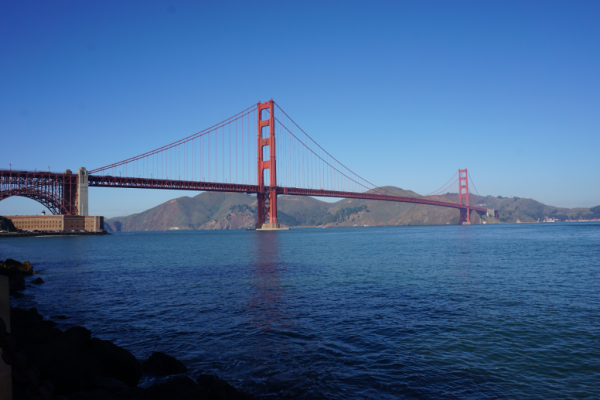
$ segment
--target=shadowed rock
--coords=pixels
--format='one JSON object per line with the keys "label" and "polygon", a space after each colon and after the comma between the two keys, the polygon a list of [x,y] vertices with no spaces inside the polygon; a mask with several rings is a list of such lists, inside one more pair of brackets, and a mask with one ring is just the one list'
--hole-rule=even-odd
{"label": "shadowed rock", "polygon": [[[15,308],[11,310],[12,332],[17,341],[17,347],[25,351],[28,361],[39,369],[42,379],[48,379],[56,389],[55,394],[67,395],[70,400],[200,400],[222,400],[253,399],[253,396],[240,392],[232,386],[214,375],[200,375],[196,382],[183,375],[177,375],[147,389],[135,387],[142,374],[142,365],[130,352],[108,341],[90,337],[92,332],[82,327],[72,327],[63,333],[55,327],[55,322],[44,320],[35,308],[27,310]],[[185,365],[175,358],[157,351],[143,364],[158,375],[180,373],[187,371]],[[13,391],[15,400],[25,399],[26,383],[13,380]]]}
{"label": "shadowed rock", "polygon": [[150,399],[155,400],[171,399],[175,400],[186,399],[208,399],[208,397],[203,397],[199,392],[196,396],[192,397],[192,393],[198,392],[199,386],[190,378],[186,376],[176,376],[164,381],[147,389]]}
{"label": "shadowed rock", "polygon": [[165,381],[148,388],[148,394],[151,400],[250,400],[255,398],[253,396],[240,392],[231,385],[214,375],[200,375],[196,382],[185,376],[180,375],[172,377]]}
{"label": "shadowed rock", "polygon": [[143,366],[144,373],[163,376],[184,373],[187,371],[187,367],[180,361],[173,357],[162,352],[154,352],[148,359],[144,361]]}
{"label": "shadowed rock", "polygon": [[105,376],[119,380],[133,387],[137,385],[142,375],[142,365],[129,351],[116,345],[109,341],[93,338],[91,341],[91,350],[97,358],[105,372]]}
{"label": "shadowed rock", "polygon": [[7,259],[4,263],[0,264],[0,268],[1,267],[10,271],[23,273],[21,274],[26,275],[31,275],[34,273],[33,268],[30,262],[26,260],[23,264],[13,259]]}
{"label": "shadowed rock", "polygon": [[44,321],[41,315],[34,309],[27,310],[13,309],[11,317],[13,333],[17,339],[17,346],[25,351],[29,361],[36,365],[45,379],[49,379],[56,388],[57,393],[65,394],[92,389],[121,391],[124,387],[137,385],[142,374],[142,367],[140,362],[128,351],[110,342],[91,337],[91,331],[81,327],[72,327],[63,333],[54,327],[55,323],[50,321]]}
{"label": "shadowed rock", "polygon": [[60,336],[63,333],[55,327],[56,322],[44,320],[35,307],[28,310],[13,308],[11,311],[11,328],[17,342],[17,347],[25,351],[29,360],[36,364],[45,353],[46,347]]}
{"label": "shadowed rock", "polygon": [[81,327],[72,327],[63,333],[50,344],[45,350],[44,355],[39,364],[39,369],[42,374],[50,379],[55,386],[58,393],[67,394],[76,391],[85,389],[89,387],[89,382],[93,376],[99,375],[102,376],[106,375],[105,371],[91,349],[91,332],[85,328]]}
{"label": "shadowed rock", "polygon": [[195,380],[207,395],[206,399],[217,400],[249,400],[255,398],[251,395],[240,392],[230,384],[215,375],[209,374],[202,374]]}
{"label": "shadowed rock", "polygon": [[134,388],[126,387],[118,390],[112,389],[96,389],[79,392],[74,393],[68,396],[68,400],[148,400],[150,399],[145,389],[139,388]]}
{"label": "shadowed rock", "polygon": [[93,376],[89,381],[89,385],[93,390],[95,389],[106,390],[115,392],[116,391],[121,391],[130,388],[125,383],[119,380],[113,378],[100,376]]}

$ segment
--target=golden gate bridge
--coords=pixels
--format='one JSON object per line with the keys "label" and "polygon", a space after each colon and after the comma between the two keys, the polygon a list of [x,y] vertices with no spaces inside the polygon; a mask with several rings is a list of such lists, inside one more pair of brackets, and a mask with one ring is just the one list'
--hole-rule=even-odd
{"label": "golden gate bridge", "polygon": [[[87,187],[100,187],[233,192],[255,194],[257,198],[257,216],[256,229],[276,229],[280,227],[277,216],[277,195],[313,196],[403,202],[460,209],[460,224],[470,224],[471,212],[488,213],[486,208],[469,205],[469,181],[475,187],[466,169],[460,170],[441,188],[423,197],[405,197],[376,186],[349,169],[310,137],[274,100],[256,104],[206,129],[164,146],[127,159],[87,171],[81,167],[77,174],[67,169],[64,173],[37,171],[0,170],[0,201],[13,196],[22,196],[38,201],[54,214],[75,215],[88,215]],[[431,198],[442,193],[458,183],[458,202],[441,201]]]}

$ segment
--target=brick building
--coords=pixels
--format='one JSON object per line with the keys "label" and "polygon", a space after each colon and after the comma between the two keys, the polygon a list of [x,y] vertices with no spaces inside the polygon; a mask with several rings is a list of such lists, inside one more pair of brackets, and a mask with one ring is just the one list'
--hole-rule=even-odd
{"label": "brick building", "polygon": [[43,215],[11,216],[4,216],[5,218],[10,219],[17,229],[24,231],[71,231],[80,231],[84,230],[90,232],[94,232],[103,231],[104,223],[104,217],[100,216],[61,215]]}

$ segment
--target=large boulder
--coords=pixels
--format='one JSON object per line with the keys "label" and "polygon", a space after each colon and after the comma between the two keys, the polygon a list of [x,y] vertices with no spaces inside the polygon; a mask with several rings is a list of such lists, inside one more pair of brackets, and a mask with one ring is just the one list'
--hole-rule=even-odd
{"label": "large boulder", "polygon": [[17,269],[25,275],[33,275],[35,271],[34,272],[32,264],[28,261],[26,261],[21,264],[21,266]]}
{"label": "large boulder", "polygon": [[29,360],[35,363],[41,359],[47,346],[59,337],[63,333],[55,327],[56,323],[44,319],[39,313],[36,308],[27,309],[11,308],[11,328],[17,342],[17,347],[25,351]]}
{"label": "large boulder", "polygon": [[92,350],[91,332],[87,329],[82,327],[72,327],[63,333],[47,346],[45,353],[38,366],[41,374],[49,379],[54,385],[58,393],[67,394],[80,390],[84,390],[90,387],[90,382],[94,376],[98,375],[102,376],[106,375],[105,371]]}
{"label": "large boulder", "polygon": [[187,367],[180,361],[173,357],[162,352],[154,352],[143,364],[143,372],[149,374],[163,376],[184,373],[187,371]]}
{"label": "large boulder", "polygon": [[25,281],[22,273],[18,272],[9,272],[8,276],[9,282],[9,295],[17,296],[19,291],[25,290]]}
{"label": "large boulder", "polygon": [[98,360],[105,372],[105,376],[120,380],[129,386],[136,387],[142,375],[142,364],[127,350],[116,345],[109,341],[93,338],[91,341],[91,350]]}
{"label": "large boulder", "polygon": [[250,400],[254,398],[253,396],[239,391],[234,387],[225,381],[219,378],[218,376],[209,374],[201,374],[196,380],[201,389],[207,394],[207,399],[216,400]]}
{"label": "large boulder", "polygon": [[[202,390],[190,377],[180,375],[168,379],[158,384],[152,386],[146,389],[151,400],[166,400],[209,399]],[[200,389],[201,393],[197,393]]]}
{"label": "large boulder", "polygon": [[25,289],[24,275],[31,275],[34,273],[32,265],[28,261],[21,263],[13,259],[8,259],[5,261],[0,263],[0,274],[9,277],[9,294],[16,297],[21,297],[20,291]]}
{"label": "large boulder", "polygon": [[28,260],[22,263],[13,259],[7,259],[4,263],[0,264],[0,267],[11,272],[19,272],[25,275],[33,275],[34,272],[32,264]]}
{"label": "large boulder", "polygon": [[[55,322],[44,320],[35,308],[27,310],[12,308],[11,313],[11,329],[17,341],[17,347],[24,350],[28,360],[40,370],[43,379],[49,379],[56,389],[56,393],[68,395],[72,393],[93,390],[102,392],[111,391],[119,394],[120,398],[126,398],[133,393],[140,396],[142,392],[132,390],[131,386],[136,386],[142,374],[142,365],[130,352],[110,342],[91,337],[91,331],[81,327],[72,327],[63,333],[55,327]],[[17,388],[25,390],[25,386]]]}
{"label": "large boulder", "polygon": [[145,389],[141,388],[133,388],[127,387],[119,390],[99,388],[74,393],[68,396],[69,400],[150,400]]}
{"label": "large boulder", "polygon": [[98,375],[93,377],[89,381],[89,386],[94,390],[106,390],[114,392],[125,390],[130,387],[123,382],[114,378],[112,378]]}

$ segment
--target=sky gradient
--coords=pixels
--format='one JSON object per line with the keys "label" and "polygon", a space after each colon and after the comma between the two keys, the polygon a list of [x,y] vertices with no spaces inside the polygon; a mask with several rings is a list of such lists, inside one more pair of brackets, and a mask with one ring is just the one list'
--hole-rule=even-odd
{"label": "sky gradient", "polygon": [[[0,10],[0,168],[59,171],[96,168],[148,151],[206,128],[257,102],[275,99],[320,145],[355,172],[378,185],[392,185],[426,194],[438,188],[460,168],[468,168],[480,194],[526,197],[560,207],[590,207],[600,204],[600,1],[565,1],[289,2],[140,2],[21,1],[3,3]],[[194,196],[194,192],[90,188],[90,214],[109,217],[139,212],[178,196]],[[30,199],[12,198],[0,202],[0,215],[38,213],[44,208]]]}

